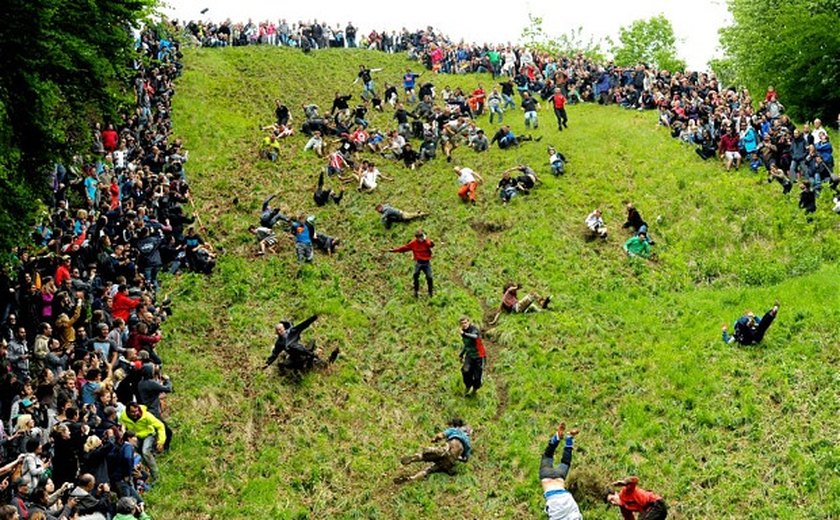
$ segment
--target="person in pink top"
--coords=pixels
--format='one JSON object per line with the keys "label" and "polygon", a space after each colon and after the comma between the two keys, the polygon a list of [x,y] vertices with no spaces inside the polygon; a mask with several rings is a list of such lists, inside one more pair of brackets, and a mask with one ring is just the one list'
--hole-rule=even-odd
{"label": "person in pink top", "polygon": [[604,497],[607,504],[619,507],[624,520],[637,520],[635,513],[639,513],[638,520],[665,520],[668,514],[667,507],[663,498],[655,493],[638,487],[639,477],[633,476],[612,483],[612,487],[621,487],[619,491],[609,489]]}

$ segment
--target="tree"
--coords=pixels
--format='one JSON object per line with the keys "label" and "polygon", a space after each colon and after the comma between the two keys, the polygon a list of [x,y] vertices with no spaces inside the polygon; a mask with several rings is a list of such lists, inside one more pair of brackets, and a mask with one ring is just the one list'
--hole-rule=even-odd
{"label": "tree", "polygon": [[579,54],[599,62],[604,61],[605,57],[601,40],[593,37],[585,38],[582,27],[577,28],[553,37],[544,31],[542,18],[529,13],[529,23],[522,31],[520,39],[523,44],[530,48],[548,52],[554,55],[575,56]]}
{"label": "tree", "polygon": [[661,70],[684,70],[686,66],[685,62],[678,57],[676,49],[676,40],[671,22],[662,14],[646,20],[636,20],[629,25],[621,28],[619,32],[619,43],[612,48],[615,63],[620,66],[632,66],[642,62]]}
{"label": "tree", "polygon": [[730,0],[729,7],[733,20],[733,25],[721,30],[721,45],[732,63],[737,81],[746,86],[754,93],[761,93],[770,85],[774,86],[781,100],[793,117],[803,119],[818,117],[825,119],[835,118],[840,110],[840,89],[836,88],[840,81],[840,11],[836,0]]}
{"label": "tree", "polygon": [[6,250],[24,240],[39,199],[47,195],[49,174],[55,161],[65,160],[89,146],[91,123],[103,116],[115,117],[123,103],[129,101],[131,94],[126,81],[132,74],[131,64],[136,55],[131,31],[153,8],[155,0],[91,0],[80,2],[73,0],[5,0],[0,7],[0,178],[0,250]]}

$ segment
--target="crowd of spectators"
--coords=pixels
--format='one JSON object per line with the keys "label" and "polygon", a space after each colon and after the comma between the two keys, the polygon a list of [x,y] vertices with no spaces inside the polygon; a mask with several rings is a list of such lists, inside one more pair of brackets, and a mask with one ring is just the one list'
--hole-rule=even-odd
{"label": "crowd of spectators", "polygon": [[181,70],[179,44],[150,27],[138,35],[133,87],[136,103],[134,111],[113,122],[95,128],[91,153],[67,165],[56,165],[53,174],[53,197],[41,222],[33,232],[33,245],[20,251],[15,265],[0,274],[0,457],[5,465],[0,473],[0,518],[47,519],[145,517],[143,493],[159,480],[156,455],[167,448],[173,435],[166,423],[165,395],[173,390],[169,377],[161,373],[161,326],[172,311],[170,300],[159,295],[158,272],[192,270],[209,274],[216,260],[211,246],[203,241],[184,208],[191,200],[185,165],[189,157],[180,140],[172,138],[170,116],[173,82]]}

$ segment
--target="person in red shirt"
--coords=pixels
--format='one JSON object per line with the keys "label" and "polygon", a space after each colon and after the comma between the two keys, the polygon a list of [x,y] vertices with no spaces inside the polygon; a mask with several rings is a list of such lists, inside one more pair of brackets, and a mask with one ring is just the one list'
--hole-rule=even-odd
{"label": "person in red shirt", "polygon": [[102,140],[104,149],[109,153],[115,151],[117,147],[118,143],[118,134],[115,130],[112,124],[109,124],[106,130],[102,131]]}
{"label": "person in red shirt", "polygon": [[128,323],[128,321],[131,310],[135,309],[139,305],[141,301],[139,298],[135,299],[129,297],[127,286],[123,284],[119,286],[118,292],[114,295],[112,306],[111,313],[114,318],[119,318]]}
{"label": "person in red shirt", "polygon": [[555,88],[554,93],[551,99],[553,103],[555,115],[558,122],[558,130],[562,131],[564,127],[568,127],[567,123],[568,119],[565,108],[566,99],[559,88]]}
{"label": "person in red shirt", "polygon": [[472,92],[468,102],[474,117],[482,114],[484,109],[486,94],[483,88],[482,84],[479,83],[478,87]]}
{"label": "person in red shirt", "polygon": [[62,259],[62,263],[57,267],[54,278],[56,286],[62,287],[65,281],[71,278],[70,272],[71,260],[70,256],[64,256]]}
{"label": "person in red shirt", "polygon": [[614,482],[611,486],[621,486],[621,491],[608,490],[604,500],[610,505],[614,505],[619,507],[624,520],[636,520],[635,513],[640,513],[638,520],[663,520],[667,518],[667,507],[663,498],[655,493],[637,487],[639,477],[633,476]]}
{"label": "person in red shirt", "polygon": [[418,298],[420,272],[424,272],[427,284],[429,297],[433,296],[433,276],[430,262],[432,257],[432,249],[434,245],[433,241],[429,240],[422,229],[415,231],[415,238],[406,244],[402,246],[388,250],[388,252],[399,253],[412,251],[415,262],[413,277],[414,298]]}
{"label": "person in red shirt", "polygon": [[740,138],[733,124],[731,125],[728,132],[720,137],[719,154],[720,156],[725,162],[726,171],[729,171],[734,163],[736,171],[739,169],[742,159],[739,151],[740,147]]}

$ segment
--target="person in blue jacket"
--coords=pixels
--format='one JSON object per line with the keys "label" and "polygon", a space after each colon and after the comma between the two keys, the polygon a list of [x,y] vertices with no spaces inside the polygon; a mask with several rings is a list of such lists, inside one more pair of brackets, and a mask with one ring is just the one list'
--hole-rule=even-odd
{"label": "person in blue jacket", "polygon": [[454,418],[448,422],[448,428],[432,437],[432,443],[447,442],[442,446],[432,446],[424,448],[419,452],[412,455],[402,457],[400,461],[403,466],[416,462],[428,462],[432,463],[416,474],[399,476],[394,479],[395,484],[423,479],[433,472],[445,472],[451,475],[455,473],[456,462],[467,462],[472,452],[471,441],[472,429],[460,418]]}

